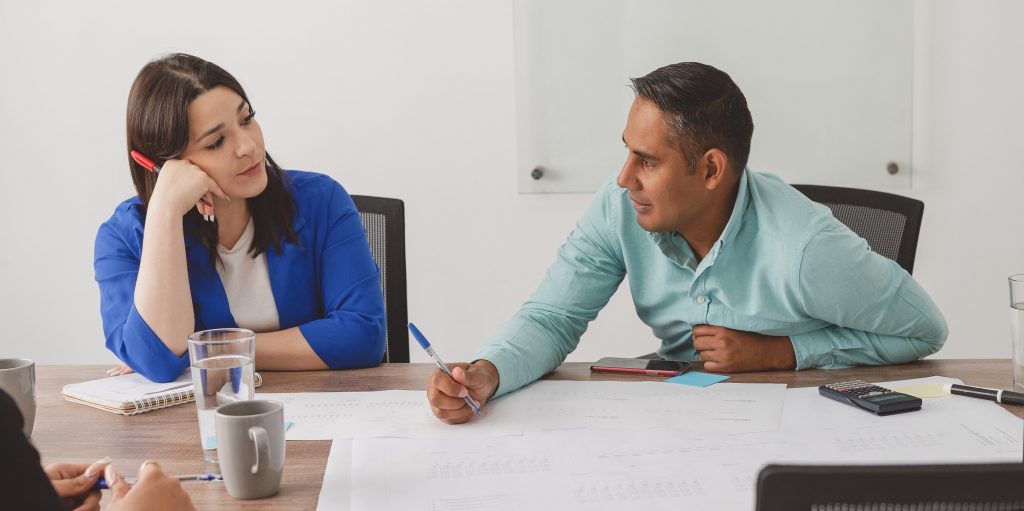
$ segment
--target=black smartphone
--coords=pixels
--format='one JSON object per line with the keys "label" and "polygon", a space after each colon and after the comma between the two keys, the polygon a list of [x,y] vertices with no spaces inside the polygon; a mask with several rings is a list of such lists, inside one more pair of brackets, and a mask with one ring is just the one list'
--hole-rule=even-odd
{"label": "black smartphone", "polygon": [[684,373],[689,370],[691,366],[690,362],[680,361],[638,359],[628,358],[605,357],[590,365],[591,371],[598,372],[637,374],[655,376],[674,376]]}

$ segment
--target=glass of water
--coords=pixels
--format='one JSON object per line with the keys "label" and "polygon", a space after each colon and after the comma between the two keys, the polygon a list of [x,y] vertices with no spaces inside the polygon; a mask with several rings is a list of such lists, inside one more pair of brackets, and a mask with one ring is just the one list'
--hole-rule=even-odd
{"label": "glass of water", "polygon": [[1018,274],[1009,276],[1011,338],[1012,342],[1012,355],[1014,371],[1014,390],[1018,392],[1024,392],[1024,274]]}
{"label": "glass of water", "polygon": [[188,343],[192,377],[198,414],[201,443],[208,472],[220,473],[217,460],[216,427],[216,410],[218,406],[237,401],[254,399],[255,334],[252,330],[233,328],[223,328],[197,332],[189,336]]}

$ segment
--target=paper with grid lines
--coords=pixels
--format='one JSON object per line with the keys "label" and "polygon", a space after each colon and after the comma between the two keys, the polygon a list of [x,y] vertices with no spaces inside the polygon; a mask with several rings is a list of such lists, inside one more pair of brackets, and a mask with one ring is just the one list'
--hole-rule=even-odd
{"label": "paper with grid lines", "polygon": [[662,429],[674,431],[732,433],[748,433],[778,430],[785,386],[772,384],[721,384],[708,388],[693,388],[656,382],[600,382],[542,381],[486,404],[480,416],[465,424],[449,426],[434,417],[424,391],[394,390],[369,392],[259,393],[258,398],[282,401],[285,406],[285,418],[295,424],[287,433],[287,440],[323,440],[339,438],[378,437],[418,438],[481,436],[490,437],[554,431],[572,432],[599,429],[619,430]]}
{"label": "paper with grid lines", "polygon": [[423,438],[451,436],[455,437],[476,435],[490,437],[522,434],[524,421],[514,405],[506,406],[499,400],[486,406],[482,414],[469,423],[453,427],[440,422],[432,413],[425,391],[389,390],[368,392],[265,393],[258,393],[257,398],[283,402],[285,419],[295,424],[286,433],[286,440],[327,440],[344,438],[377,437]]}
{"label": "paper with grid lines", "polygon": [[[484,510],[560,509],[617,510],[626,508],[752,510],[758,472],[766,463],[869,464],[1020,462],[1022,441],[1022,421],[1004,408],[983,400],[946,398],[926,400],[924,410],[885,418],[818,396],[816,388],[786,390],[780,430],[745,434],[667,430],[663,428],[622,429],[598,427],[590,428],[534,429],[528,420],[522,436],[406,439],[388,438],[359,438],[342,443],[336,457],[334,447],[324,476],[324,486],[335,488],[321,495],[319,509]],[[588,388],[585,381],[582,387],[554,385],[548,405],[573,401],[571,394]],[[936,383],[947,379],[937,377],[881,384],[887,386]],[[594,385],[590,398],[616,398],[614,386],[604,389]],[[565,423],[580,422],[582,415],[570,414]],[[543,410],[544,404],[533,407],[531,414]],[[537,397],[537,388],[523,396]]]}

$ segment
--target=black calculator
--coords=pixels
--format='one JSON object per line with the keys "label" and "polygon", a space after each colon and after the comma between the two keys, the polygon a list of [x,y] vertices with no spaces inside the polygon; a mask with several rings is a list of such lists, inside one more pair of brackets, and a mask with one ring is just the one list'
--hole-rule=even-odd
{"label": "black calculator", "polygon": [[876,385],[859,380],[823,385],[819,387],[819,393],[823,396],[872,412],[878,415],[887,415],[913,411],[921,409],[923,403],[920,398],[901,393]]}

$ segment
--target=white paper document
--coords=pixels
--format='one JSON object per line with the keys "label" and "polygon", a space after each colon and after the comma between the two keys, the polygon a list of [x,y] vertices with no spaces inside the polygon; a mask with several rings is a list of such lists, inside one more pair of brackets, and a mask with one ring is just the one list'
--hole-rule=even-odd
{"label": "white paper document", "polygon": [[322,510],[342,511],[350,509],[351,501],[352,439],[335,439],[332,443],[325,470],[325,475],[319,495],[317,509]]}
{"label": "white paper document", "polygon": [[778,429],[785,393],[785,384],[718,384],[705,389],[661,382],[616,382],[538,381],[504,398],[519,411],[526,411],[524,434],[595,429],[643,430],[664,429],[676,432],[729,434],[774,431]]}
{"label": "white paper document", "polygon": [[352,510],[519,511],[527,509],[585,509],[589,510],[654,509],[748,509],[752,503],[746,481],[733,478],[731,468],[721,462],[710,465],[681,462],[677,454],[640,445],[635,450],[603,444],[598,437],[585,434],[578,437],[531,436],[466,440],[357,439],[352,442]]}
{"label": "white paper document", "polygon": [[467,423],[454,426],[443,424],[432,413],[424,391],[395,390],[371,392],[259,393],[258,398],[282,401],[285,406],[285,419],[294,423],[287,433],[287,440],[322,440],[339,438],[384,437],[406,438],[483,436],[487,437],[563,431],[573,432],[591,429],[662,429],[691,432],[746,433],[778,430],[786,386],[774,384],[719,384],[710,388],[695,388],[659,382],[599,382],[541,381],[486,404],[481,415]]}
{"label": "white paper document", "polygon": [[[539,509],[618,510],[622,509],[669,510],[687,509],[752,510],[759,470],[769,463],[838,464],[884,464],[1006,462],[1021,460],[1020,419],[1015,422],[1016,435],[992,425],[969,425],[964,422],[934,425],[928,429],[874,428],[812,432],[777,432],[731,435],[698,435],[651,430],[631,433],[602,430],[581,431],[573,435],[544,433],[517,437],[450,439],[354,439],[351,448],[351,510],[506,510]],[[325,484],[347,484],[349,471],[327,469]]]}
{"label": "white paper document", "polygon": [[513,409],[516,405],[507,406],[499,399],[485,407],[482,414],[469,423],[453,426],[442,423],[432,414],[425,391],[390,390],[371,392],[264,393],[257,393],[258,398],[283,402],[285,419],[294,423],[286,434],[287,440],[326,440],[342,438],[375,437],[391,437],[414,438],[453,436],[453,437],[522,435],[524,422],[522,413]]}
{"label": "white paper document", "polygon": [[[1020,461],[1024,443],[1021,419],[991,401],[959,396],[923,399],[922,410],[887,416],[879,416],[852,406],[820,396],[816,387],[787,390],[780,432],[803,438],[806,443],[815,447],[794,452],[794,456],[808,455],[807,461],[822,463],[926,463],[1001,462]],[[962,383],[958,380],[938,376],[918,379],[878,383],[886,388],[937,383]]]}
{"label": "white paper document", "polygon": [[[655,382],[581,382],[541,381],[494,402],[495,418],[516,424],[522,435],[498,436],[486,433],[450,436],[421,435],[416,438],[383,438],[378,433],[335,442],[326,470],[319,509],[464,511],[469,510],[578,509],[582,510],[671,509],[749,510],[753,508],[758,472],[767,463],[834,464],[890,464],[1020,462],[1023,440],[1021,419],[990,401],[956,397],[924,399],[923,410],[883,417],[820,396],[816,388],[788,389],[773,385],[721,384],[702,390]],[[935,377],[881,384],[888,387],[957,381]],[[439,426],[452,432],[461,427]]]}
{"label": "white paper document", "polygon": [[[871,427],[898,427],[913,430],[966,419],[1006,424],[1005,420],[1015,418],[1013,414],[990,401],[960,396],[923,399],[922,410],[886,416],[879,416],[850,405],[820,396],[817,387],[787,389],[780,428],[784,431],[826,430]],[[926,378],[878,383],[885,388],[934,383],[963,383],[955,379],[935,376]]]}

